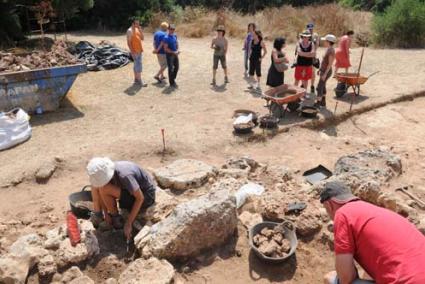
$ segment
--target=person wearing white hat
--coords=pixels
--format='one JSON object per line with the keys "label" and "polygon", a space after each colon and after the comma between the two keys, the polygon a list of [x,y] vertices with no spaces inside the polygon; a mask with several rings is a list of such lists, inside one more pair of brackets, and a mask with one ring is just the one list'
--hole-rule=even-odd
{"label": "person wearing white hat", "polygon": [[124,225],[124,232],[128,240],[131,236],[133,222],[141,209],[151,206],[155,201],[155,188],[153,180],[149,174],[135,163],[127,161],[113,161],[105,157],[97,157],[90,160],[87,166],[87,171],[92,188],[91,190],[93,202],[94,212],[92,212],[91,221],[96,228],[103,220],[112,225],[115,229],[119,229],[123,227],[122,218],[118,213],[117,202],[118,201],[120,208],[128,210],[129,214],[128,219]]}
{"label": "person wearing white hat", "polygon": [[321,63],[321,65],[317,73],[320,76],[318,85],[317,86],[317,105],[320,106],[326,107],[326,83],[328,79],[332,76],[332,66],[334,62],[335,56],[335,50],[333,46],[337,40],[335,36],[331,34],[329,34],[320,39],[324,42],[324,44],[327,49]]}

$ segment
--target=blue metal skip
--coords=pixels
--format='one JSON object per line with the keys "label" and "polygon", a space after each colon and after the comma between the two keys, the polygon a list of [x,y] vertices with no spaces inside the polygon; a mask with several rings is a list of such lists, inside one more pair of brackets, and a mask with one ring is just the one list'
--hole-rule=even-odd
{"label": "blue metal skip", "polygon": [[45,111],[55,111],[59,106],[60,102],[67,94],[74,82],[78,74],[88,71],[85,64],[74,65],[27,71],[23,71],[0,74],[0,111],[8,111],[16,107],[20,107],[29,113],[34,113],[38,105]]}

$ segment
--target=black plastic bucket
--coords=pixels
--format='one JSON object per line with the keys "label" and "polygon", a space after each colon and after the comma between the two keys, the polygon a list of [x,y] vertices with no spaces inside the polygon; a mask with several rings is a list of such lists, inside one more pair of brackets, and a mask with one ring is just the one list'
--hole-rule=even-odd
{"label": "black plastic bucket", "polygon": [[86,191],[87,188],[91,188],[91,186],[89,185],[85,185],[80,192],[76,192],[69,195],[69,199],[71,210],[77,218],[85,219],[89,219],[91,214],[91,211],[87,208],[85,208],[77,206],[77,202],[82,201],[92,201],[91,191]]}
{"label": "black plastic bucket", "polygon": [[273,229],[281,223],[271,222],[263,222],[253,226],[249,231],[249,243],[251,248],[258,257],[265,262],[270,263],[280,263],[285,261],[289,258],[295,253],[297,246],[298,242],[295,231],[295,227],[292,222],[284,221],[284,236],[290,243],[291,248],[287,256],[278,258],[269,257],[260,252],[255,245],[253,241],[254,236],[261,232],[263,228]]}

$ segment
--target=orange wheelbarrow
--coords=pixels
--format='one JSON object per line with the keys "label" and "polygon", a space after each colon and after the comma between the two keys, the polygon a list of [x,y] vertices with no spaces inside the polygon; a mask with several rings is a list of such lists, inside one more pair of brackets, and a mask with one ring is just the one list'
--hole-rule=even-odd
{"label": "orange wheelbarrow", "polygon": [[369,78],[356,73],[337,73],[335,76],[336,80],[337,78],[338,83],[344,83],[346,86],[346,90],[347,90],[351,87],[355,96],[359,96],[360,94],[360,86],[367,82],[368,79]]}
{"label": "orange wheelbarrow", "polygon": [[277,118],[283,118],[287,110],[294,111],[298,109],[300,105],[302,98],[306,95],[306,90],[302,88],[292,85],[286,84],[267,90],[261,97],[266,100],[269,110],[270,114]]}

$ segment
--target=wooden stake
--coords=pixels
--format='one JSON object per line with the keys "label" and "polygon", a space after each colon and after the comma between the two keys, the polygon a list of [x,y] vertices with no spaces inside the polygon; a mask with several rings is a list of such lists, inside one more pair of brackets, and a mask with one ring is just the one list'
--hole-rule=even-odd
{"label": "wooden stake", "polygon": [[163,154],[165,154],[166,147],[165,140],[165,129],[161,129],[162,138],[163,142]]}
{"label": "wooden stake", "polygon": [[[357,76],[358,80],[357,78],[358,81],[360,77],[360,72],[362,64],[363,56],[364,56],[364,52],[365,48],[363,46],[362,51],[360,61],[357,72]],[[352,95],[352,97],[350,106],[350,110],[351,112],[352,108],[354,102],[355,96],[355,91]]]}

